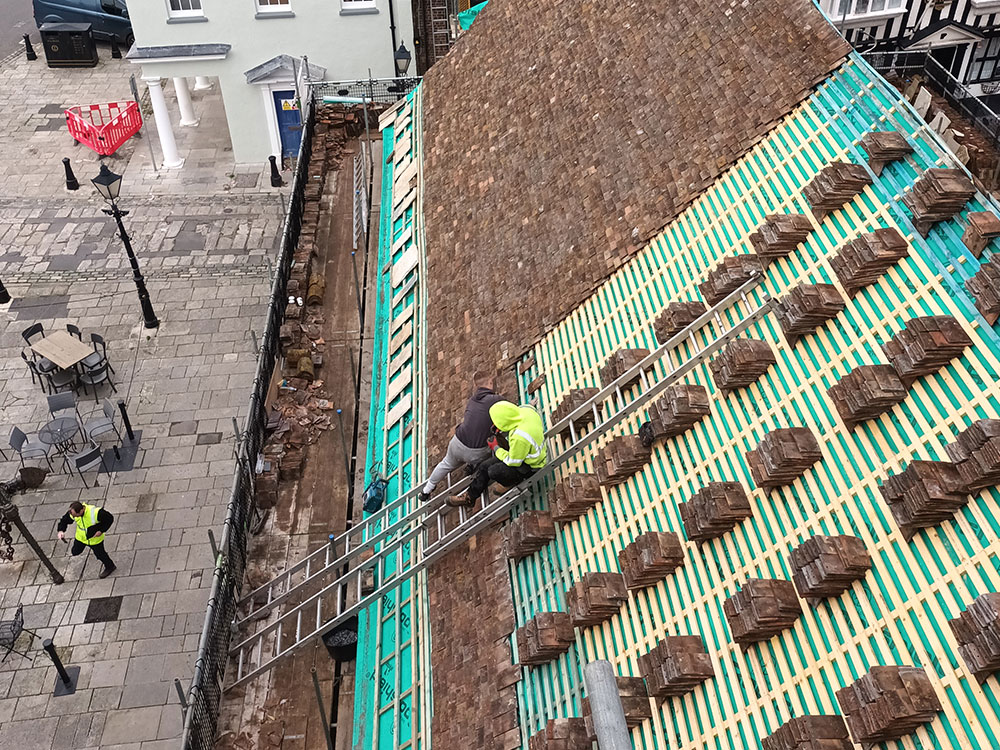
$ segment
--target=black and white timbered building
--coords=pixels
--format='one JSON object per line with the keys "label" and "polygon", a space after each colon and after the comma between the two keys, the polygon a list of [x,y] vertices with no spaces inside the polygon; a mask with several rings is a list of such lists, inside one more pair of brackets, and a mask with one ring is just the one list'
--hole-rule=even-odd
{"label": "black and white timbered building", "polygon": [[822,8],[850,42],[858,49],[876,51],[926,51],[958,80],[968,86],[974,94],[985,99],[1000,98],[1000,0],[818,0]]}

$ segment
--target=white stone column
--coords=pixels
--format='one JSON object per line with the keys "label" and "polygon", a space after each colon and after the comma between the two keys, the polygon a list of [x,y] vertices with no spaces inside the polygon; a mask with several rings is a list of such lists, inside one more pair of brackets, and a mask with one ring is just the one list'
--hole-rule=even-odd
{"label": "white stone column", "polygon": [[181,115],[180,126],[195,126],[199,123],[195,115],[192,100],[186,79],[182,77],[176,77],[172,79]]}
{"label": "white stone column", "polygon": [[163,160],[162,167],[166,169],[178,168],[182,166],[183,162],[179,155],[171,124],[169,112],[161,86],[160,77],[142,77],[148,88],[159,140],[163,154]]}
{"label": "white stone column", "polygon": [[196,76],[194,90],[197,91],[209,89],[212,87],[212,84],[209,77],[201,76]]}

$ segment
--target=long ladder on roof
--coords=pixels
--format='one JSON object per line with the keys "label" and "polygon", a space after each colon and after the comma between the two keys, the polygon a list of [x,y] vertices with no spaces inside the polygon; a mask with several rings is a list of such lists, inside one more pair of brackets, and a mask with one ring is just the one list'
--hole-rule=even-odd
{"label": "long ladder on roof", "polygon": [[[419,502],[420,484],[353,527],[331,538],[330,542],[249,593],[240,603],[235,624],[238,629],[257,628],[230,648],[232,682],[229,690],[271,669],[277,662],[361,612],[481,530],[503,519],[513,506],[580,451],[594,443],[630,415],[637,412],[755,322],[768,313],[774,302],[766,293],[756,305],[747,296],[764,278],[758,274],[711,308],[628,371],[545,432],[550,449],[553,438],[568,432],[569,446],[551,458],[548,464],[516,487],[494,498],[487,491],[478,510],[448,507],[444,498],[463,491],[471,480],[467,477],[450,484],[427,502]],[[675,366],[668,355],[687,342],[690,352]],[[714,338],[700,348],[696,333],[710,325]],[[589,411],[594,425],[582,432],[574,426]],[[739,320],[728,326],[721,314],[733,305]],[[657,379],[654,366],[662,360],[662,376]],[[638,377],[640,387],[623,387]],[[332,576],[333,580],[319,588],[322,579]]]}

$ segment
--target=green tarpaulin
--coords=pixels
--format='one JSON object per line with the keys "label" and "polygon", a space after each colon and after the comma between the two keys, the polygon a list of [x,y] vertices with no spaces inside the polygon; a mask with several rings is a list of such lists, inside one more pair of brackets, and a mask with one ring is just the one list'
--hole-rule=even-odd
{"label": "green tarpaulin", "polygon": [[487,2],[483,2],[474,6],[473,6],[467,10],[459,13],[457,17],[459,22],[460,28],[463,31],[467,30],[471,25],[481,10],[486,6]]}

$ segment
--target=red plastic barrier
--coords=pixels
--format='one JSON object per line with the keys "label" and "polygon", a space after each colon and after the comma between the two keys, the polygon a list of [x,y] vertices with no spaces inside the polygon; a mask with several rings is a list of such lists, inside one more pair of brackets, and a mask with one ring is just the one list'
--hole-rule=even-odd
{"label": "red plastic barrier", "polygon": [[75,106],[65,110],[68,130],[73,138],[103,156],[111,155],[127,140],[141,128],[142,119],[138,104],[133,101],[102,104]]}

